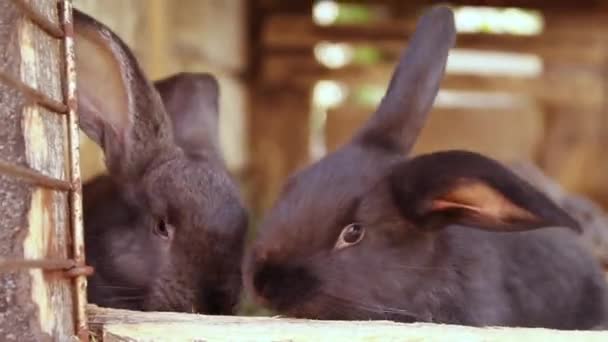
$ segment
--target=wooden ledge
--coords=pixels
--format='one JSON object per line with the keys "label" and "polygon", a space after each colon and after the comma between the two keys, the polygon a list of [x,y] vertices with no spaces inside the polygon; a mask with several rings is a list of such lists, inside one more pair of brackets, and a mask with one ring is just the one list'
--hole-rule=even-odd
{"label": "wooden ledge", "polygon": [[520,328],[501,328],[497,327],[477,328],[461,326],[420,323],[412,324],[403,324],[384,321],[363,322],[359,321],[321,321],[260,317],[217,316],[156,312],[138,312],[101,308],[90,304],[88,310],[90,326],[96,341],[110,342],[167,341],[204,341],[208,342],[241,341],[316,341],[348,342],[361,341],[411,341],[424,342],[447,341],[488,342],[533,341],[570,342],[574,341],[603,342],[608,341],[608,331],[564,331],[544,329]]}

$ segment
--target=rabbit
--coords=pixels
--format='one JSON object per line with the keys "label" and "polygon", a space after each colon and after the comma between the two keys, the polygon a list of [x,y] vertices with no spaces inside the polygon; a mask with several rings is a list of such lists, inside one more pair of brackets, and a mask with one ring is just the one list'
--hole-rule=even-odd
{"label": "rabbit", "polygon": [[580,237],[583,244],[599,261],[605,271],[608,269],[608,216],[600,206],[590,199],[582,195],[567,191],[563,188],[554,180],[532,163],[521,161],[511,162],[509,167],[516,174],[534,185],[574,218],[578,221],[583,231]]}
{"label": "rabbit", "polygon": [[85,14],[74,11],[77,78],[77,98],[81,129],[102,148],[109,175],[95,178],[83,185],[83,206],[87,263],[95,268],[95,274],[89,279],[88,294],[89,301],[101,306],[148,311],[169,311],[214,314],[233,314],[237,308],[242,286],[241,268],[248,217],[235,183],[230,176],[218,149],[217,135],[219,90],[216,78],[207,74],[182,73],[156,82],[155,88],[144,74],[128,47],[109,29]]}
{"label": "rabbit", "polygon": [[607,315],[607,287],[597,262],[575,239],[581,230],[576,221],[544,195],[496,161],[473,152],[453,150],[408,157],[433,103],[442,80],[449,51],[456,39],[453,14],[449,7],[437,6],[423,14],[390,82],[386,93],[373,116],[356,132],[350,141],[337,150],[289,177],[272,208],[266,214],[252,244],[248,249],[243,266],[245,289],[255,302],[281,315],[299,318],[338,320],[391,320],[401,322],[429,322],[475,326],[514,326],[565,329],[589,329],[604,323]]}

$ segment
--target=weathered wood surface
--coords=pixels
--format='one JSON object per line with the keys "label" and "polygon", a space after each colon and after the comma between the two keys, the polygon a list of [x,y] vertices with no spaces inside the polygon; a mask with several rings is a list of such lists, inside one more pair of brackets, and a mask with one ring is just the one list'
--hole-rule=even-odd
{"label": "weathered wood surface", "polygon": [[[477,91],[510,92],[530,96],[549,106],[576,106],[580,108],[579,112],[584,113],[586,108],[595,107],[603,103],[603,92],[604,82],[601,74],[597,74],[597,69],[576,65],[559,68],[553,68],[537,77],[521,77],[510,75],[496,75],[458,74],[448,73],[440,86],[446,89],[463,89]],[[351,65],[337,69],[328,69],[318,63],[311,53],[294,56],[270,55],[263,60],[263,78],[265,82],[273,84],[291,84],[303,87],[310,86],[320,79],[329,79],[341,82],[348,86],[355,87],[363,85],[370,85],[387,86],[395,66],[391,61],[372,65]]]}
{"label": "weathered wood surface", "polygon": [[249,136],[249,152],[251,158],[247,172],[250,177],[251,186],[249,195],[252,209],[259,214],[270,207],[288,175],[310,162],[309,155],[311,96],[309,89],[286,87],[274,87],[252,86],[250,95],[251,97],[250,130],[256,133]]}
{"label": "weathered wood surface", "polygon": [[[296,55],[311,50],[319,41],[342,42],[357,44],[371,44],[381,47],[385,50],[399,53],[403,49],[404,43],[413,32],[417,18],[417,12],[410,12],[408,18],[399,18],[358,25],[316,26],[309,15],[303,14],[286,14],[271,16],[264,25],[262,47],[266,53],[278,53]],[[595,48],[596,44],[601,44],[602,39],[600,30],[602,26],[596,27],[593,31],[581,29],[580,21],[584,22],[584,17],[578,17],[576,21],[564,22],[567,20],[562,18],[552,20],[556,27],[548,27],[544,34],[535,36],[495,35],[491,34],[459,33],[455,47],[491,51],[508,51],[522,53],[536,54],[551,62],[568,63],[582,63],[588,65],[599,65],[602,61],[601,56]],[[572,39],[564,39],[564,35],[568,35]],[[573,22],[580,25],[573,26]]]}
{"label": "weathered wood surface", "polygon": [[[549,1],[545,0],[450,0],[449,3],[455,6],[482,6],[505,7],[515,7],[531,9],[554,10],[583,10],[585,11],[606,8],[606,3],[602,0],[581,0],[574,2],[570,0],[553,0]],[[430,6],[440,2],[436,0],[418,0],[414,1],[390,0],[374,0],[374,4],[387,5],[391,10],[398,11],[418,9],[422,6]],[[275,10],[282,7],[295,7],[298,5],[280,0],[266,0],[262,2],[265,8]],[[338,0],[338,2],[369,4],[370,0]]]}
{"label": "weathered wood surface", "polygon": [[316,341],[348,342],[365,341],[417,341],[424,342],[447,341],[482,341],[486,342],[527,341],[550,341],[555,342],[568,341],[603,342],[608,339],[608,331],[561,331],[544,329],[491,327],[487,328],[477,328],[451,325],[429,324],[402,324],[385,321],[364,322],[358,321],[321,321],[271,318],[263,317],[209,316],[186,314],[147,312],[134,312],[101,308],[90,305],[89,310],[90,324],[95,334],[102,342],[173,341],[204,341],[208,342],[237,341]]}
{"label": "weathered wood surface", "polygon": [[[66,192],[33,186],[13,177],[0,176],[0,256],[22,258],[67,258],[69,242],[68,201]],[[74,322],[72,318],[72,295],[70,280],[61,277],[55,273],[45,273],[38,269],[0,274],[0,341],[25,341],[68,340],[74,333]],[[0,158],[5,161],[40,172],[44,175],[67,181],[66,128],[66,117],[35,104],[21,92],[0,81]],[[62,70],[60,41],[52,37],[25,17],[14,1],[0,1],[0,72],[41,92],[54,101],[63,102],[61,79]],[[34,10],[55,24],[59,22],[55,1],[31,1]]]}
{"label": "weathered wood surface", "polygon": [[[428,120],[414,148],[414,154],[427,153],[450,149],[462,149],[475,151],[503,161],[523,160],[533,160],[541,143],[544,131],[544,120],[542,111],[536,106],[531,105],[522,107],[506,108],[434,108],[431,112]],[[325,132],[325,136],[328,152],[332,151],[348,141],[356,131],[371,114],[370,110],[347,106],[328,111]]]}

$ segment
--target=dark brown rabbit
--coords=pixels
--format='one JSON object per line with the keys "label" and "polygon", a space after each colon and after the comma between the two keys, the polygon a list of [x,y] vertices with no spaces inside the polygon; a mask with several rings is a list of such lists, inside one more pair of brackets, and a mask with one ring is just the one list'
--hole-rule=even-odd
{"label": "dark brown rabbit", "polygon": [[75,12],[76,51],[78,76],[78,105],[82,130],[103,148],[109,176],[101,176],[85,184],[83,192],[86,248],[88,262],[97,270],[89,282],[89,300],[99,305],[140,310],[182,311],[215,314],[230,314],[234,312],[241,290],[240,266],[243,252],[247,218],[236,188],[222,161],[217,145],[218,85],[212,76],[204,74],[180,74],[158,82],[156,86],[162,95],[148,81],[129,50],[108,28],[79,12]]}
{"label": "dark brown rabbit", "polygon": [[[455,31],[452,12],[447,7],[434,7],[423,16],[376,112],[348,144],[290,178],[273,208],[267,215],[244,265],[246,286],[258,302],[285,315],[321,319],[388,319],[405,322],[424,321],[482,326],[491,325],[584,329],[595,327],[606,319],[606,288],[598,263],[579,244],[576,233],[579,229],[576,222],[545,196],[497,162],[475,153],[460,151],[439,152],[408,159],[407,155],[424,123],[442,80],[449,49],[455,44]],[[543,228],[550,226],[571,228]]]}

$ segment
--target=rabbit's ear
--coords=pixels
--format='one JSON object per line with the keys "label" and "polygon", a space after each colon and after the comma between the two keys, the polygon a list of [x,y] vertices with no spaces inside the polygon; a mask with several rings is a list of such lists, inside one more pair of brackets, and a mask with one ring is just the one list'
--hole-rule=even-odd
{"label": "rabbit's ear", "polygon": [[354,141],[361,141],[381,146],[407,154],[414,144],[424,124],[438,92],[440,83],[443,77],[449,49],[455,44],[456,34],[453,13],[448,7],[438,6],[432,8],[422,16],[410,41],[407,48],[402,56],[389,84],[387,91],[375,113],[372,117],[357,135]]}
{"label": "rabbit's ear", "polygon": [[390,186],[395,203],[405,218],[420,228],[441,228],[451,224],[463,225],[491,231],[519,231],[552,226],[568,227],[581,232],[578,222],[543,194],[535,189],[499,163],[475,153],[462,151],[446,151],[420,156],[396,166],[390,176]]}
{"label": "rabbit's ear", "polygon": [[164,155],[164,151],[171,149],[172,140],[170,123],[158,94],[145,77],[131,52],[121,40],[105,26],[79,11],[74,10],[74,18],[78,109],[80,116],[80,125],[84,132],[96,142],[103,149],[108,169],[113,176],[128,179],[139,176],[150,163]]}
{"label": "rabbit's ear", "polygon": [[190,155],[206,155],[211,154],[219,156],[218,129],[219,131],[218,114],[219,87],[218,83],[214,76],[204,73],[180,73],[155,82],[154,84],[161,96],[168,114],[172,119],[175,142]]}

